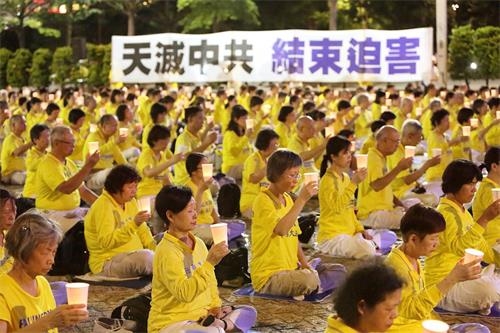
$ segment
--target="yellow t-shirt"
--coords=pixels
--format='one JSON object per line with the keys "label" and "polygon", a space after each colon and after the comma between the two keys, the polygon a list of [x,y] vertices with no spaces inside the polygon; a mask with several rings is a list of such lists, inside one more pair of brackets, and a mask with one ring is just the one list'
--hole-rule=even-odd
{"label": "yellow t-shirt", "polygon": [[328,324],[327,329],[326,327],[325,333],[358,333],[358,331],[348,326],[333,315],[330,315],[327,320]]}
{"label": "yellow t-shirt", "polygon": [[403,252],[398,248],[393,248],[387,257],[385,261],[388,265],[394,268],[397,273],[405,282],[402,292],[402,297],[401,302],[398,308],[398,316],[397,316],[388,332],[422,333],[422,321],[430,319],[440,319],[434,312],[433,314],[433,309],[439,302],[444,295],[439,290],[436,285],[426,285],[424,277],[424,269],[417,259],[418,268],[418,272],[414,267]]}
{"label": "yellow t-shirt", "polygon": [[[184,153],[191,153],[195,149],[201,145],[201,140],[198,135],[193,135],[187,128],[178,136],[175,146],[175,154]],[[189,179],[189,175],[188,174],[184,163],[178,163],[174,165],[174,183],[177,185],[182,185],[186,184]]]}
{"label": "yellow t-shirt", "polygon": [[364,141],[362,146],[359,152],[361,154],[367,154],[370,148],[375,148],[376,146],[376,141],[374,135],[371,135]]}
{"label": "yellow t-shirt", "polygon": [[[495,183],[494,181],[489,178],[485,177],[482,181],[477,192],[476,193],[472,205],[473,215],[475,220],[479,219],[487,208],[493,201],[492,188],[500,188],[500,185]],[[496,244],[500,239],[500,216],[497,217],[488,223],[484,235],[484,237],[489,245],[492,246]]]}
{"label": "yellow t-shirt", "polygon": [[178,239],[166,232],[157,247],[153,265],[152,298],[148,322],[148,332],[156,333],[168,325],[178,322],[188,320],[196,321],[207,315],[209,309],[222,306],[218,291],[214,268],[206,259],[208,252],[206,247],[202,240],[189,233],[189,237],[195,242],[194,249],[191,249]]}
{"label": "yellow t-shirt", "polygon": [[160,152],[160,158],[158,159],[155,155],[154,151],[148,146],[148,148],[145,148],[141,153],[137,162],[137,169],[142,178],[142,179],[139,183],[137,193],[137,197],[147,196],[152,195],[156,196],[163,186],[166,185],[167,177],[171,177],[169,170],[167,169],[163,171],[156,176],[151,177],[147,177],[144,173],[144,169],[148,167],[153,168],[165,162],[173,157],[171,151],[167,149],[167,150]]}
{"label": "yellow t-shirt", "polygon": [[254,214],[251,229],[252,256],[250,263],[250,269],[253,286],[256,291],[261,290],[272,275],[281,271],[294,270],[298,268],[298,247],[299,245],[298,236],[301,232],[297,221],[285,237],[274,234],[274,229],[279,221],[289,212],[293,205],[293,201],[287,193],[283,194],[285,201],[285,205],[281,204],[279,201],[269,190],[266,189],[258,194],[254,202],[253,209]]}
{"label": "yellow t-shirt", "polygon": [[[203,192],[202,196],[202,200],[201,209],[197,216],[197,224],[213,224],[214,220],[213,219],[212,212],[215,206],[213,198],[210,189],[208,189]],[[190,179],[186,184],[191,190],[193,194],[194,198],[198,192],[198,188],[196,184]]]}
{"label": "yellow t-shirt", "polygon": [[36,198],[36,173],[41,160],[45,156],[45,152],[41,152],[34,146],[30,148],[27,154],[26,161],[27,176],[26,179],[22,195],[27,198]]}
{"label": "yellow t-shirt", "polygon": [[25,134],[27,139],[29,139],[29,135],[31,128],[35,126],[37,124],[44,124],[47,118],[47,114],[45,112],[41,111],[36,113],[32,112],[28,112],[26,116],[26,131],[23,133]]}
{"label": "yellow t-shirt", "polygon": [[[292,137],[292,138],[289,142],[288,149],[295,153],[299,155],[304,152],[311,150],[309,143],[301,140],[297,134]],[[304,173],[318,172],[314,163],[314,159],[310,159],[305,161],[304,160],[300,170],[302,176],[294,190],[299,190],[303,182],[303,178]]]}
{"label": "yellow t-shirt", "polygon": [[[12,269],[13,265],[13,261],[14,261],[12,257],[9,257],[2,265],[1,262],[5,259],[6,255],[5,248],[2,246],[0,246],[0,275],[4,274],[8,272]],[[3,238],[5,242],[5,236],[7,232],[7,230],[5,230],[1,233],[3,233]]]}
{"label": "yellow t-shirt", "polygon": [[292,136],[292,129],[287,127],[284,122],[278,121],[276,125],[274,130],[279,136],[279,143],[281,148],[287,148],[288,146],[289,140]]}
{"label": "yellow t-shirt", "polygon": [[222,173],[228,173],[232,167],[239,165],[243,165],[246,159],[251,153],[252,148],[247,135],[238,136],[235,132],[231,130],[227,130],[224,134],[223,140],[222,163]]}
{"label": "yellow t-shirt", "polygon": [[259,151],[256,151],[249,156],[244,163],[242,179],[242,188],[240,202],[240,209],[243,213],[247,210],[252,208],[254,200],[258,194],[261,190],[261,188],[265,188],[269,186],[269,182],[266,177],[262,178],[259,183],[254,183],[250,182],[250,176],[258,170],[262,169],[267,164]]}
{"label": "yellow t-shirt", "polygon": [[224,112],[225,114],[225,101],[218,97],[216,97],[214,101],[214,123],[222,126],[226,126],[228,124],[224,124],[222,123],[223,117]]}
{"label": "yellow t-shirt", "polygon": [[82,128],[78,131],[71,129],[71,131],[74,137],[75,141],[75,145],[73,153],[68,157],[68,158],[76,162],[80,162],[84,161],[83,150],[85,143],[86,139],[86,135],[82,132]]}
{"label": "yellow t-shirt", "polygon": [[[124,151],[133,147],[140,148],[141,146],[137,140],[137,139],[134,134],[135,130],[135,127],[133,123],[125,124],[121,122],[119,124],[119,128],[126,128],[128,129],[128,133],[127,137],[124,142],[120,143],[119,147],[121,151]],[[119,131],[117,131],[116,135],[118,138],[119,134]],[[147,136],[145,136],[146,138],[146,145],[147,143]]]}
{"label": "yellow t-shirt", "polygon": [[355,121],[354,127],[355,135],[358,138],[362,138],[370,136],[371,132],[370,127],[370,125],[373,120],[371,111],[367,110],[361,111],[360,115]]}
{"label": "yellow t-shirt", "polygon": [[140,123],[144,126],[148,125],[152,120],[150,115],[151,107],[153,103],[149,98],[140,103],[140,104],[137,111],[137,114],[139,118]]}
{"label": "yellow t-shirt", "polygon": [[25,162],[26,152],[22,155],[16,157],[12,155],[13,151],[26,143],[24,139],[15,135],[14,133],[10,133],[4,140],[2,145],[1,154],[1,176],[8,176],[12,173],[16,171],[22,171],[26,170]]}
{"label": "yellow t-shirt", "polygon": [[[22,289],[14,279],[7,274],[4,274],[0,276],[0,284],[2,287],[0,291],[0,320],[7,322],[7,332],[14,332],[34,323],[37,320],[43,317],[56,308],[56,304],[48,281],[42,276],[37,276],[36,280],[38,291],[38,296],[32,296]],[[58,333],[57,327],[47,331],[49,333]]]}
{"label": "yellow t-shirt", "polygon": [[106,139],[99,128],[96,132],[95,132],[89,134],[85,142],[83,149],[83,157],[86,158],[89,154],[88,142],[98,142],[99,146],[100,160],[94,167],[95,170],[100,170],[105,169],[112,168],[115,161],[118,164],[126,164],[127,162],[120,149],[116,142],[114,136]]}
{"label": "yellow t-shirt", "polygon": [[85,238],[89,252],[89,265],[92,272],[96,274],[102,271],[104,263],[109,260],[117,254],[130,252],[146,248],[154,251],[156,244],[147,223],[142,223],[139,227],[135,224],[134,219],[138,212],[137,199],[133,199],[125,204],[123,209],[108,192],[104,191],[92,205],[84,220],[84,230]]}
{"label": "yellow t-shirt", "polygon": [[78,172],[78,169],[74,162],[67,158],[64,164],[49,152],[40,161],[36,175],[35,185],[36,189],[36,208],[40,209],[55,210],[71,210],[77,208],[80,204],[80,195],[78,189],[69,194],[65,194],[56,190],[58,186],[72,177]]}
{"label": "yellow t-shirt", "polygon": [[390,184],[381,190],[377,192],[371,187],[370,183],[384,176],[388,172],[385,158],[379,150],[375,148],[371,148],[368,153],[368,171],[366,179],[360,183],[358,191],[358,213],[357,215],[359,219],[365,219],[369,216],[371,212],[381,210],[391,210],[394,208],[393,203],[393,191]]}
{"label": "yellow t-shirt", "polygon": [[[405,183],[404,178],[410,174],[410,170],[406,169],[399,173],[396,178],[392,181],[391,185],[395,196],[400,199],[410,190],[414,187],[415,183],[407,184]],[[404,147],[401,143],[395,152],[387,157],[387,164],[389,171],[395,168],[401,159],[405,158],[405,151]]]}
{"label": "yellow t-shirt", "polygon": [[446,222],[446,230],[439,235],[439,244],[437,248],[425,261],[425,280],[430,285],[437,283],[443,279],[454,267],[459,260],[464,256],[465,249],[470,248],[478,249],[484,253],[483,261],[490,263],[494,262],[494,255],[491,247],[484,238],[484,228],[476,223],[468,211],[462,208],[456,203],[444,197],[441,199],[437,209],[444,217]]}
{"label": "yellow t-shirt", "polygon": [[382,107],[381,105],[374,102],[371,105],[371,109],[373,121],[374,120],[380,119],[380,118],[382,111]]}
{"label": "yellow t-shirt", "polygon": [[448,165],[453,159],[449,145],[446,139],[443,135],[439,134],[432,130],[427,140],[427,152],[429,157],[432,157],[432,148],[441,148],[441,162],[437,165],[430,168],[426,171],[426,181],[432,181],[441,180],[444,171]]}
{"label": "yellow t-shirt", "polygon": [[[314,137],[309,140],[310,148],[313,149],[323,144],[325,140],[325,138],[322,133],[317,133]],[[323,158],[324,155],[319,155],[314,161],[315,168],[318,170],[321,168],[321,165]]]}
{"label": "yellow t-shirt", "polygon": [[[469,152],[465,149],[468,149],[470,146],[470,141],[468,142],[462,142],[451,147],[452,154],[452,158],[455,159],[465,159],[470,160]],[[462,136],[462,127],[461,125],[457,125],[454,130],[452,134],[452,139],[458,138]]]}
{"label": "yellow t-shirt", "polygon": [[319,185],[319,190],[318,194],[321,214],[319,219],[318,242],[320,243],[332,239],[338,235],[345,234],[351,236],[364,230],[363,226],[359,222],[354,211],[355,203],[354,193],[357,187],[350,179],[347,173],[340,175],[328,169],[321,179]]}
{"label": "yellow t-shirt", "polygon": [[492,146],[500,146],[500,124],[497,124],[486,133],[484,139],[487,145],[491,147]]}
{"label": "yellow t-shirt", "polygon": [[426,110],[422,115],[420,119],[421,125],[422,125],[424,138],[428,140],[429,137],[432,131],[432,126],[431,119],[433,112],[430,110]]}

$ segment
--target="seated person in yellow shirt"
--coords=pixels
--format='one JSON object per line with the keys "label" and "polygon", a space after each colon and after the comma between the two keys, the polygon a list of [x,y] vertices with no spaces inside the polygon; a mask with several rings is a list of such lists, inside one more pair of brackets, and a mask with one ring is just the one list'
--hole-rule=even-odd
{"label": "seated person in yellow shirt", "polygon": [[500,275],[494,272],[494,266],[500,266],[500,257],[487,242],[484,237],[484,232],[487,227],[500,214],[500,199],[489,205],[481,216],[472,217],[463,205],[472,201],[476,190],[477,182],[482,179],[482,175],[478,167],[468,160],[455,160],[448,165],[443,175],[443,191],[445,195],[441,199],[437,209],[444,217],[446,222],[446,229],[439,235],[439,244],[435,251],[425,260],[425,280],[430,286],[442,280],[453,268],[458,261],[464,256],[464,251],[469,248],[484,252],[483,261],[490,264],[495,264],[486,268],[479,279],[461,282],[452,287],[439,304],[443,310],[458,312],[472,312],[479,311],[484,314],[489,314],[491,307],[500,301]]}
{"label": "seated person in yellow shirt", "polygon": [[119,122],[119,130],[126,129],[127,133],[125,141],[119,145],[121,151],[127,161],[132,162],[136,161],[141,151],[140,149],[141,147],[136,137],[137,133],[136,127],[133,122],[134,118],[134,115],[130,109],[127,104],[120,104],[116,110],[116,115]]}
{"label": "seated person in yellow shirt", "polygon": [[478,129],[473,129],[470,125],[470,120],[474,115],[474,111],[469,108],[462,108],[458,111],[457,118],[457,124],[453,130],[452,135],[452,139],[461,140],[460,143],[451,147],[453,159],[464,159],[471,160],[471,153],[470,149],[471,143],[471,136],[463,136],[463,126],[469,126],[472,134]]}
{"label": "seated person in yellow shirt", "polygon": [[213,245],[208,251],[203,241],[192,234],[193,229],[197,226],[197,212],[195,200],[189,188],[173,186],[165,186],[157,196],[155,205],[158,215],[162,218],[168,229],[157,247],[153,265],[152,299],[148,322],[148,333],[173,333],[194,330],[198,332],[228,332],[236,329],[245,332],[252,327],[255,322],[257,313],[253,307],[247,306],[223,306],[218,293],[217,282],[214,272],[214,268],[229,252],[227,245],[223,242]]}
{"label": "seated person in yellow shirt", "polygon": [[354,115],[359,117],[355,120],[355,124],[354,128],[357,138],[365,138],[369,136],[370,132],[370,125],[373,120],[372,112],[368,108],[370,104],[368,96],[365,94],[359,94],[356,99],[358,106],[360,109],[359,114]]}
{"label": "seated person in yellow shirt", "polygon": [[[211,130],[213,124],[205,127],[205,129],[200,133],[203,127],[204,121],[205,119],[203,110],[198,106],[194,106],[185,109],[185,118],[186,126],[181,134],[177,138],[175,146],[175,154],[183,153],[187,156],[190,152],[199,152],[204,153],[206,149],[214,143],[217,138],[217,133]],[[189,179],[185,166],[181,163],[177,163],[174,167],[174,183],[180,185],[186,184]]]}
{"label": "seated person in yellow shirt", "polygon": [[27,151],[32,147],[32,142],[26,143],[23,137],[23,133],[26,131],[26,122],[23,115],[13,115],[10,120],[11,133],[3,140],[0,161],[1,159],[1,179],[4,183],[16,185],[21,185],[25,183],[26,175],[25,157]]}
{"label": "seated person in yellow shirt", "polygon": [[154,103],[151,107],[149,115],[150,117],[148,125],[145,126],[142,133],[142,145],[143,149],[148,147],[147,140],[149,132],[154,125],[163,125],[166,123],[167,115],[168,115],[166,107],[160,103]]}
{"label": "seated person in yellow shirt", "polygon": [[231,115],[231,119],[224,134],[223,139],[222,164],[222,172],[228,176],[233,178],[236,180],[241,180],[242,176],[243,165],[245,161],[252,152],[250,141],[254,133],[254,128],[247,128],[246,122],[248,118],[248,113],[240,104],[233,107]]}
{"label": "seated person in yellow shirt", "polygon": [[249,218],[253,217],[253,203],[256,197],[262,189],[269,186],[269,182],[266,177],[267,165],[267,160],[271,154],[277,150],[279,146],[279,137],[277,133],[271,129],[263,129],[258,134],[255,143],[255,147],[257,150],[248,157],[245,162],[243,168],[242,186],[240,202],[240,209],[243,215]]}
{"label": "seated person in yellow shirt", "polygon": [[[492,97],[487,103],[488,108],[487,112],[484,116],[483,121],[483,125],[486,127],[490,125],[495,119],[496,121],[496,111],[500,110],[499,108],[500,106],[500,98],[498,97]],[[472,106],[473,110],[478,110],[478,107],[482,104],[483,100],[476,100],[482,102],[477,102],[475,100]],[[475,106],[476,102],[478,104],[480,104]]]}
{"label": "seated person in yellow shirt", "polygon": [[23,197],[28,198],[36,198],[36,173],[40,162],[45,155],[46,151],[49,146],[50,138],[50,132],[49,128],[45,125],[41,124],[36,124],[30,131],[30,135],[31,141],[33,145],[27,153],[26,162],[27,175],[26,180],[22,194]]}
{"label": "seated person in yellow shirt", "polygon": [[377,132],[376,137],[377,143],[375,148],[371,148],[368,153],[368,174],[365,180],[360,183],[358,190],[358,211],[357,215],[363,225],[377,229],[381,228],[384,229],[399,228],[400,220],[404,213],[404,209],[403,205],[394,195],[392,188],[392,184],[399,174],[405,170],[410,168],[412,163],[412,157],[404,158],[399,161],[393,169],[388,170],[387,165],[387,157],[396,152],[400,142],[400,134],[393,126],[384,126]]}
{"label": "seated person in yellow shirt", "polygon": [[123,103],[124,101],[124,92],[119,89],[114,89],[111,91],[110,100],[104,106],[106,110],[106,113],[109,114],[116,115],[116,111],[119,105]]}
{"label": "seated person in yellow shirt", "polygon": [[375,97],[374,101],[371,105],[371,108],[373,119],[379,119],[381,116],[383,107],[385,106],[385,98],[386,96],[384,91],[380,89],[378,89],[375,93]]}
{"label": "seated person in yellow shirt", "polygon": [[320,251],[334,256],[356,258],[360,258],[376,254],[376,245],[371,241],[373,237],[367,232],[359,222],[354,212],[355,202],[354,193],[358,185],[366,176],[367,172],[366,168],[355,171],[351,180],[346,172],[350,166],[352,154],[350,150],[351,142],[342,136],[334,136],[327,141],[326,152],[321,167],[320,175],[321,177],[318,194],[321,214],[319,220],[318,241]]}
{"label": "seated person in yellow shirt", "polygon": [[92,273],[112,277],[126,278],[152,274],[152,268],[154,252],[156,245],[147,223],[151,216],[150,212],[145,210],[140,211],[135,197],[137,190],[137,186],[141,178],[135,169],[125,165],[121,165],[113,168],[106,179],[103,192],[92,205],[84,221],[84,233],[89,252],[89,265]]}
{"label": "seated person in yellow shirt", "polygon": [[151,106],[159,101],[161,97],[161,92],[159,89],[153,88],[149,88],[146,93],[147,99],[143,100],[140,104],[138,108],[137,113],[140,123],[145,127],[151,121],[150,116],[150,114]]}
{"label": "seated person in yellow shirt", "polygon": [[384,121],[386,125],[389,125],[394,126],[395,121],[396,119],[396,115],[391,111],[385,111],[381,113],[380,120]]}
{"label": "seated person in yellow shirt", "polygon": [[40,123],[44,123],[46,119],[47,115],[44,110],[43,110],[41,105],[42,101],[38,98],[37,97],[33,97],[32,99],[27,102],[27,111],[26,117],[27,133],[30,133],[29,132],[34,125]]}
{"label": "seated person in yellow shirt", "polygon": [[253,287],[257,292],[274,295],[299,297],[317,292],[320,287],[320,279],[317,272],[308,263],[299,243],[298,236],[301,232],[297,220],[298,216],[309,199],[317,193],[317,182],[312,182],[305,185],[294,203],[288,193],[296,186],[300,177],[300,167],[302,162],[299,155],[287,150],[278,150],[270,156],[267,167],[267,177],[270,182],[269,188],[262,190],[257,196],[254,202],[253,209],[254,214],[251,228],[252,252],[250,264],[250,270]]}
{"label": "seated person in yellow shirt", "polygon": [[359,151],[360,154],[368,154],[368,152],[370,148],[374,148],[376,145],[376,141],[375,136],[377,131],[381,128],[386,125],[385,121],[381,119],[377,120],[376,120],[371,123],[370,127],[372,134],[372,135],[367,138],[363,143],[360,150]]}
{"label": "seated person in yellow shirt", "polygon": [[409,118],[411,118],[412,113],[413,109],[413,103],[412,99],[404,97],[401,102],[401,107],[397,109],[396,118],[394,124],[394,126],[399,130],[401,130],[404,122]]}
{"label": "seated person in yellow shirt", "polygon": [[394,268],[398,274],[405,282],[402,293],[402,299],[398,309],[399,314],[388,332],[422,333],[422,321],[430,319],[440,319],[433,311],[443,296],[457,283],[479,278],[481,272],[479,258],[464,265],[463,258],[455,265],[448,275],[434,285],[426,284],[423,267],[420,263],[420,258],[431,254],[437,247],[439,243],[439,235],[446,229],[446,223],[443,216],[433,208],[424,206],[418,203],[407,210],[401,221],[401,231],[404,243],[398,247],[393,248],[385,260],[386,264]]}
{"label": "seated person in yellow shirt", "polygon": [[65,231],[69,230],[74,224],[80,220],[85,210],[79,207],[81,198],[89,205],[93,203],[97,196],[84,185],[84,179],[88,176],[92,169],[99,159],[98,153],[91,155],[80,170],[73,161],[68,158],[72,153],[75,145],[75,140],[69,128],[65,126],[58,126],[53,129],[50,135],[51,145],[51,151],[44,156],[40,162],[35,177],[35,204],[36,208],[42,211],[47,211],[47,216],[61,223],[62,223],[61,217],[70,215],[74,215],[74,219],[64,219],[69,224],[61,224],[61,228]]}
{"label": "seated person in yellow shirt", "polygon": [[[484,167],[488,172],[488,176],[482,179],[480,186],[474,197],[472,205],[472,210],[474,218],[476,219],[481,216],[494,201],[492,190],[500,188],[500,147],[491,147],[486,153],[484,160]],[[500,244],[500,216],[497,216],[494,220],[489,223],[485,231],[484,236],[489,245],[498,247],[497,252],[500,252],[500,246],[495,244]]]}
{"label": "seated person in yellow shirt", "polygon": [[14,258],[13,267],[9,272],[0,276],[0,283],[2,287],[0,291],[0,332],[42,332],[57,333],[59,328],[69,327],[87,319],[88,315],[85,304],[65,305],[57,306],[49,284],[44,277],[51,269],[54,262],[54,257],[59,243],[63,236],[62,231],[51,221],[40,215],[32,213],[25,213],[18,218],[7,234],[5,241],[5,246],[8,254]]}
{"label": "seated person in yellow shirt", "polygon": [[87,186],[93,190],[101,190],[104,185],[105,179],[115,164],[119,165],[128,163],[118,146],[126,140],[126,135],[116,135],[118,130],[118,121],[116,116],[107,114],[100,118],[97,131],[88,135],[83,150],[84,159],[89,153],[89,142],[98,142],[99,146],[98,148],[100,159],[98,163],[94,167],[91,174],[87,180]]}
{"label": "seated person in yellow shirt", "polygon": [[[60,110],[60,106],[55,103],[49,103],[45,109],[46,115],[44,123],[51,129],[58,125],[62,124],[62,119],[59,118]],[[58,118],[60,119],[58,122]]]}
{"label": "seated person in yellow shirt", "polygon": [[4,274],[11,270],[13,263],[12,257],[5,252],[5,237],[7,233],[12,226],[16,217],[16,209],[15,198],[6,190],[0,188],[0,275]]}
{"label": "seated person in yellow shirt", "polygon": [[[440,163],[441,157],[437,155],[426,160],[421,167],[415,170],[405,170],[398,175],[391,185],[395,196],[408,208],[413,205],[420,202],[430,206],[436,206],[439,199],[432,193],[425,192],[419,193],[411,191],[416,187],[421,185],[416,183],[425,173],[428,169]],[[420,124],[417,120],[409,119],[403,123],[401,134],[401,141],[394,153],[387,157],[387,164],[389,169],[394,169],[401,159],[405,158],[405,146],[417,147],[420,143],[422,139],[422,128]]]}
{"label": "seated person in yellow shirt", "polygon": [[278,118],[278,122],[276,123],[275,130],[279,137],[279,143],[281,148],[287,148],[290,139],[294,133],[295,122],[297,117],[293,107],[289,106],[282,106],[279,112]]}
{"label": "seated person in yellow shirt", "polygon": [[401,294],[404,282],[392,268],[377,260],[359,267],[352,272],[337,291],[333,307],[336,314],[328,316],[328,325],[324,333],[349,333],[384,332],[389,329],[398,314],[398,309],[401,299]]}
{"label": "seated person in yellow shirt", "polygon": [[69,158],[75,162],[78,166],[82,165],[84,160],[83,153],[83,149],[88,133],[83,131],[82,127],[86,120],[86,115],[84,111],[80,109],[72,109],[68,116],[69,126],[75,140],[75,146],[73,152]]}
{"label": "seated person in yellow shirt", "polygon": [[214,180],[213,178],[207,179],[203,178],[202,164],[210,163],[204,154],[198,153],[192,153],[187,156],[185,163],[190,179],[186,184],[191,190],[195,199],[197,214],[197,227],[193,230],[193,234],[203,240],[206,244],[210,244],[212,241],[212,237],[209,225],[219,222],[219,216],[217,211],[215,202],[210,191],[210,187]]}

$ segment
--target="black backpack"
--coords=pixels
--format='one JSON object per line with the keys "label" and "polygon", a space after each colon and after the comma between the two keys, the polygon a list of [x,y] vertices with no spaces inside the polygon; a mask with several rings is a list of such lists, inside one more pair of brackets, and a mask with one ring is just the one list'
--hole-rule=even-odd
{"label": "black backpack", "polygon": [[318,218],[317,218],[316,214],[312,213],[310,214],[304,215],[299,217],[298,219],[298,223],[302,233],[298,236],[300,242],[306,244],[309,242],[313,235],[315,231],[315,226],[316,228]]}
{"label": "black backpack", "polygon": [[219,191],[217,199],[218,212],[222,218],[236,218],[241,216],[240,205],[241,190],[237,184],[233,183],[229,183],[222,185]]}
{"label": "black backpack", "polygon": [[150,310],[151,306],[151,291],[131,298],[126,300],[119,306],[112,311],[111,318],[122,319],[129,320],[135,322],[135,326],[132,331],[138,333],[143,332],[147,332],[147,324]]}
{"label": "black backpack", "polygon": [[215,266],[215,274],[217,281],[218,285],[220,286],[226,281],[234,280],[241,277],[241,284],[243,285],[251,281],[249,272],[248,267],[248,249],[245,247],[238,247],[238,248],[230,250],[230,253],[225,256],[218,265]]}
{"label": "black backpack", "polygon": [[89,254],[84,235],[84,225],[83,221],[78,221],[73,227],[66,232],[57,250],[52,269],[49,273],[49,275],[82,275],[87,273],[90,271],[88,263]]}

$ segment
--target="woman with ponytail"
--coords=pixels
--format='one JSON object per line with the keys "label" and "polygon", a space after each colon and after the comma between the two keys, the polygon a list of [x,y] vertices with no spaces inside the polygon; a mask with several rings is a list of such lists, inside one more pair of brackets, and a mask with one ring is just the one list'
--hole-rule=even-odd
{"label": "woman with ponytail", "polygon": [[364,180],[367,175],[367,169],[363,168],[354,172],[351,180],[346,172],[350,165],[352,157],[351,149],[351,142],[343,136],[334,136],[328,140],[320,171],[319,197],[320,209],[318,240],[320,251],[334,256],[358,258],[376,254],[376,247],[372,241],[372,236],[367,233],[357,218],[354,211],[355,203],[354,193],[358,184]]}

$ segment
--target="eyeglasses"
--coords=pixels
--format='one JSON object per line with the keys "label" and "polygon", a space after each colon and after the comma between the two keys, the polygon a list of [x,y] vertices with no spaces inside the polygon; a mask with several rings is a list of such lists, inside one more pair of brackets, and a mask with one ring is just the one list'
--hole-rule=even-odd
{"label": "eyeglasses", "polygon": [[289,178],[293,180],[297,180],[297,181],[301,179],[302,175],[299,173],[300,174],[292,175],[288,175]]}
{"label": "eyeglasses", "polygon": [[75,141],[70,141],[60,140],[56,140],[56,141],[67,144],[71,145],[75,145]]}

